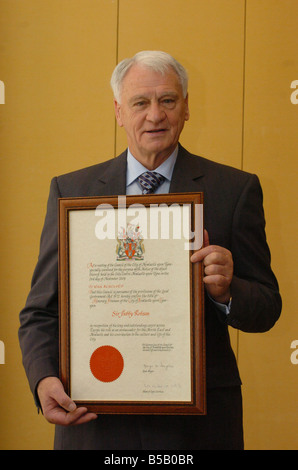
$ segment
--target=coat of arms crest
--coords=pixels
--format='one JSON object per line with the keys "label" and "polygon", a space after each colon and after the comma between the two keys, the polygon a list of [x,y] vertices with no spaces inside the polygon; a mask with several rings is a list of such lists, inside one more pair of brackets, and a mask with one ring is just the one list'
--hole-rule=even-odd
{"label": "coat of arms crest", "polygon": [[118,261],[133,260],[143,260],[145,250],[144,246],[142,233],[141,233],[139,225],[136,226],[128,223],[126,231],[123,227],[119,232],[117,239],[118,243],[116,249],[117,259]]}

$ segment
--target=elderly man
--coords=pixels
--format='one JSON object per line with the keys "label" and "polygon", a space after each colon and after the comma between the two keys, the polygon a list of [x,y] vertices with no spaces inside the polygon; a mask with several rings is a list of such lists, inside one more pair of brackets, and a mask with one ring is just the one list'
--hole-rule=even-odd
{"label": "elderly man", "polygon": [[[176,60],[164,52],[145,51],[121,62],[114,71],[111,82],[114,93],[114,103],[117,123],[125,129],[129,148],[115,159],[56,178],[52,180],[44,228],[42,233],[39,259],[33,276],[32,287],[25,306],[20,315],[19,337],[23,353],[23,361],[36,402],[49,422],[56,424],[55,449],[147,449],[151,450],[208,449],[243,449],[241,382],[229,339],[228,325],[249,332],[263,332],[271,328],[280,316],[281,304],[277,281],[270,267],[270,254],[266,241],[261,188],[256,176],[189,154],[179,143],[179,138],[189,114],[186,71]],[[144,173],[146,182],[153,183],[155,193],[182,192],[204,192],[205,247],[192,255],[191,262],[203,262],[205,271],[206,305],[207,416],[141,416],[107,415],[98,416],[75,404],[65,393],[58,372],[58,306],[57,197],[142,194],[142,177]]]}

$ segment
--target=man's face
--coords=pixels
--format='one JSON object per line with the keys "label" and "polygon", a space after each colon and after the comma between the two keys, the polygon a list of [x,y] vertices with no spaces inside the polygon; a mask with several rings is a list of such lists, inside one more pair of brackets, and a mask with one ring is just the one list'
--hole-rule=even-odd
{"label": "man's face", "polygon": [[115,102],[115,111],[118,124],[126,130],[128,145],[134,157],[149,169],[154,169],[170,156],[177,144],[185,121],[189,120],[188,98],[183,98],[182,87],[176,74],[170,67],[168,73],[163,75],[152,70],[135,64],[128,72],[123,80],[121,98],[121,103]]}

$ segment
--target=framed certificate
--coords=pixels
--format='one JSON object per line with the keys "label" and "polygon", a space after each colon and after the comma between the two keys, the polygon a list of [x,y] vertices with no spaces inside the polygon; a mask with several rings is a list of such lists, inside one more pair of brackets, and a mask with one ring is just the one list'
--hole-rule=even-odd
{"label": "framed certificate", "polygon": [[59,293],[60,337],[60,375],[66,391],[75,402],[96,413],[157,414],[206,414],[205,378],[204,294],[201,263],[190,263],[191,253],[203,246],[203,193],[183,193],[179,194],[135,196],[67,198],[59,199]]}

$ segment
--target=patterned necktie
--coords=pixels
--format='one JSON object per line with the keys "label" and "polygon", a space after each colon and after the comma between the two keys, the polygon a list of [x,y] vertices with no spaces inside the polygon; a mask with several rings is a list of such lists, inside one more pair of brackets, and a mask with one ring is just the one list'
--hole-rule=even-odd
{"label": "patterned necktie", "polygon": [[142,193],[145,194],[149,194],[154,192],[160,185],[165,179],[163,176],[156,172],[151,172],[147,171],[138,177],[138,180],[142,188]]}

